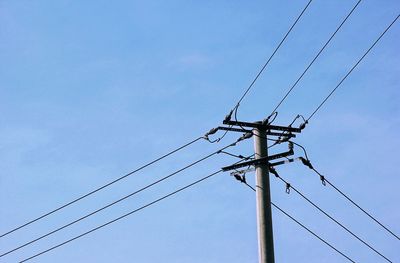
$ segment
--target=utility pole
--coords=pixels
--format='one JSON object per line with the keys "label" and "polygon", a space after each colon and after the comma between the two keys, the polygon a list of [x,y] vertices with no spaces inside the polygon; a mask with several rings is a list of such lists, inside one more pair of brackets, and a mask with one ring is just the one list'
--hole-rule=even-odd
{"label": "utility pole", "polygon": [[[273,234],[271,204],[270,189],[269,171],[275,174],[273,166],[281,165],[296,160],[286,157],[294,154],[292,142],[289,140],[296,137],[295,133],[299,133],[306,126],[302,124],[300,128],[273,125],[268,122],[268,118],[263,121],[253,122],[232,121],[229,114],[223,122],[226,126],[221,126],[210,131],[207,135],[215,133],[217,130],[221,130],[246,133],[244,136],[254,136],[255,159],[238,163],[228,166],[222,168],[223,171],[232,171],[231,174],[240,182],[247,184],[245,174],[252,170],[244,167],[255,166],[256,174],[256,187],[257,219],[258,242],[259,254],[259,263],[274,263],[274,253]],[[275,136],[275,144],[279,144],[288,142],[288,151],[272,155],[268,155],[267,136]],[[270,161],[279,159],[286,158],[283,160],[271,163]],[[241,168],[245,168],[245,170],[237,170]]]}
{"label": "utility pole", "polygon": [[[259,263],[275,263],[274,254],[273,235],[272,218],[271,205],[270,188],[269,169],[268,165],[265,163],[254,166],[256,167],[256,187],[257,219],[258,244],[259,258]],[[266,130],[257,128],[253,129],[254,139],[255,159],[259,159],[264,157],[268,158],[267,137]]]}

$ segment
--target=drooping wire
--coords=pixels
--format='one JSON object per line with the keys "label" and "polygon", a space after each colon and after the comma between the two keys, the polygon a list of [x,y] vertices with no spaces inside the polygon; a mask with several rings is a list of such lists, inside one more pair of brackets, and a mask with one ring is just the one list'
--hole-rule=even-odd
{"label": "drooping wire", "polygon": [[272,206],[273,206],[289,218],[293,221],[299,225],[304,229],[317,238],[328,246],[335,251],[344,257],[351,262],[355,263],[355,261],[332,245],[311,230],[292,216],[286,212],[278,206],[271,202]]}
{"label": "drooping wire", "polygon": [[276,53],[285,41],[291,32],[310,5],[311,4],[313,0],[309,0],[307,4],[303,9],[299,15],[291,26],[278,45],[270,56],[265,63],[261,69],[248,87],[243,94],[234,107],[231,111],[229,115],[232,115],[233,111],[236,114],[241,102],[245,97],[258,79],[270,62],[275,55]]}
{"label": "drooping wire", "polygon": [[361,0],[359,0],[354,6],[334,32],[323,46],[309,64],[299,77],[294,83],[281,100],[274,109],[271,114],[272,115],[280,106],[285,100],[300,81],[314,63],[325,49],[338,32],[353,13],[358,6],[360,4]]}
{"label": "drooping wire", "polygon": [[324,181],[333,188],[346,199],[361,211],[371,219],[374,221],[384,229],[398,240],[400,241],[400,237],[383,224],[382,223],[363,208],[350,197],[341,190],[336,186],[329,180],[315,169],[311,169],[314,171],[321,177],[324,178]]}
{"label": "drooping wire", "polygon": [[[355,201],[336,186],[322,174],[314,168],[307,156],[307,159],[301,158],[300,159],[305,166],[312,170],[319,176],[322,183],[324,185],[328,184],[329,185],[346,199],[371,219],[374,221],[384,229],[398,240],[400,241],[400,237],[397,235],[391,230],[368,212],[357,203]],[[306,153],[306,151],[304,147],[302,147],[305,153]]]}
{"label": "drooping wire", "polygon": [[223,134],[223,135],[217,138],[218,139],[210,140],[208,137],[205,139],[211,143],[217,143],[219,142],[227,135],[228,131],[227,129]]}
{"label": "drooping wire", "polygon": [[[289,218],[300,226],[328,246],[339,254],[344,257],[351,262],[356,263],[355,261],[328,242],[311,230],[292,216],[271,201],[271,205],[277,209]],[[252,186],[248,185],[247,186],[254,191],[257,191]]]}
{"label": "drooping wire", "polygon": [[305,147],[302,146],[302,145],[291,140],[288,141],[299,147],[303,150],[304,153],[307,160],[309,161],[308,155],[306,150]]}
{"label": "drooping wire", "polygon": [[196,181],[170,193],[149,203],[127,213],[121,216],[96,227],[79,235],[65,241],[47,249],[40,252],[22,260],[19,262],[25,262],[44,254],[49,252],[57,248],[67,244],[82,237],[87,235],[100,229],[111,224],[140,211],[161,201],[178,193],[199,183],[205,180],[210,178],[215,175],[223,171],[219,170]]}
{"label": "drooping wire", "polygon": [[[157,203],[174,195],[199,183],[208,179],[223,171],[222,169],[214,172],[196,181],[174,191],[164,196],[142,206],[123,215],[105,223],[94,228],[79,235],[65,241],[31,256],[20,261],[22,263],[30,260],[44,254],[49,252],[57,248],[67,244],[71,242],[89,234],[109,225],[122,219],[138,212]],[[242,162],[244,160],[239,160],[235,164]]]}
{"label": "drooping wire", "polygon": [[291,184],[289,183],[284,179],[276,173],[275,172],[275,177],[279,179],[286,184],[287,190],[288,193],[288,188],[293,190],[314,207],[339,226],[370,249],[387,261],[392,263],[393,262],[361,238],[352,231],[330,215],[316,204],[307,197],[301,192],[297,189]]}
{"label": "drooping wire", "polygon": [[[206,160],[215,155],[222,153],[227,148],[235,146],[239,140],[222,148],[210,154],[206,155],[206,156],[183,167],[174,172],[139,189],[121,198],[102,207],[79,218],[69,223],[64,225],[34,239],[4,253],[0,255],[0,258],[18,250],[36,242],[42,239],[58,232],[85,219],[90,217],[102,211],[123,201],[143,191],[168,179],[201,162]],[[241,159],[245,160],[245,156]]]}
{"label": "drooping wire", "polygon": [[108,187],[130,176],[151,165],[177,152],[195,143],[204,137],[199,137],[171,151],[152,161],[147,163],[140,167],[124,175],[93,190],[81,196],[76,198],[71,201],[56,208],[46,213],[27,222],[4,233],[0,235],[0,239],[1,238],[27,226],[61,210],[73,204],[102,190],[103,189]]}
{"label": "drooping wire", "polygon": [[340,81],[336,86],[327,96],[319,105],[314,111],[308,118],[307,121],[309,121],[319,110],[331,96],[341,85],[353,71],[375,46],[381,39],[392,26],[398,19],[400,17],[400,13],[386,28],[381,34],[369,48],[363,55],[353,66],[348,72]]}

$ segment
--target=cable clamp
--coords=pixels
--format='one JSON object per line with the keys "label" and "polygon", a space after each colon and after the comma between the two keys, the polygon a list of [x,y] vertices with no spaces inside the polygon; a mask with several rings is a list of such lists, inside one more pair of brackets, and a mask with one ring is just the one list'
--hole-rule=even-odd
{"label": "cable clamp", "polygon": [[218,130],[218,126],[217,128],[213,128],[208,132],[204,135],[207,137],[210,135],[215,134]]}
{"label": "cable clamp", "polygon": [[269,168],[269,172],[273,174],[274,176],[275,174],[275,177],[279,178],[279,175],[275,169],[275,167],[274,169],[271,165]]}
{"label": "cable clamp", "polygon": [[[289,141],[291,137],[289,136],[283,136],[286,134],[282,133],[274,143],[274,145],[279,144],[286,142],[288,142]],[[290,132],[289,134],[291,134]]]}
{"label": "cable clamp", "polygon": [[[278,114],[279,113],[275,111],[265,119],[262,121],[262,125],[270,125],[276,118]],[[271,121],[269,120],[273,117],[274,117]]]}
{"label": "cable clamp", "polygon": [[219,142],[220,138],[219,138],[215,140],[211,140],[209,139],[209,135],[215,134],[219,129],[218,126],[217,128],[213,128],[205,134],[202,138],[206,140],[211,143]]}
{"label": "cable clamp", "polygon": [[238,155],[237,157],[244,160],[251,160],[251,158],[250,157],[246,157],[242,155]]}
{"label": "cable clamp", "polygon": [[320,175],[320,178],[323,185],[326,186],[326,181],[324,176],[322,175]]}
{"label": "cable clamp", "polygon": [[246,178],[244,173],[242,176],[238,174],[233,174],[233,175],[235,178],[237,180],[242,183],[248,184],[247,183]]}
{"label": "cable clamp", "polygon": [[302,157],[299,157],[299,158],[303,164],[304,165],[308,167],[313,170],[314,170],[314,169],[310,161],[309,160]]}
{"label": "cable clamp", "polygon": [[299,128],[299,129],[303,130],[306,126],[308,124],[308,120],[304,120],[306,121],[300,125]]}
{"label": "cable clamp", "polygon": [[231,144],[230,143],[229,147],[233,147],[237,145],[235,144],[238,142],[235,142]]}
{"label": "cable clamp", "polygon": [[241,137],[237,140],[237,142],[247,139],[251,138],[253,135],[253,133],[252,132],[248,132],[246,133]]}
{"label": "cable clamp", "polygon": [[291,186],[290,183],[286,183],[286,193],[289,194],[290,194],[290,190]]}
{"label": "cable clamp", "polygon": [[[229,114],[225,116],[224,121],[225,122],[226,122],[230,121],[234,110],[232,109]],[[235,107],[236,108],[238,105]]]}

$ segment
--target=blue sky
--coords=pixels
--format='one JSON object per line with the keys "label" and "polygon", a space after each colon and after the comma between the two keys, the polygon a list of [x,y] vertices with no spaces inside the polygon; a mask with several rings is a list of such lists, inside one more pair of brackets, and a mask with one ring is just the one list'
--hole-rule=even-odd
{"label": "blue sky", "polygon": [[[305,5],[307,1],[56,1],[3,1],[0,6],[0,233],[5,231],[116,178],[204,133],[220,124]],[[400,144],[397,134],[400,127],[399,54],[400,25],[396,23],[295,141],[306,147],[314,166],[395,232],[400,233],[398,148]],[[31,262],[257,262],[257,249],[254,193],[227,174],[222,174],[128,218],[42,256]],[[398,1],[363,0],[355,12],[280,109],[277,124],[287,125],[298,113],[308,116],[399,12],[400,8]],[[240,107],[239,119],[253,121],[265,118],[357,1],[315,0]],[[228,134],[218,145],[212,145],[203,141],[83,201],[31,226],[0,239],[1,253],[28,241],[122,196],[232,142],[238,134]],[[316,175],[296,162],[278,169],[281,175],[326,210],[395,262],[400,261],[399,242],[354,208],[329,187],[323,187]],[[125,213],[235,161],[227,156],[218,156],[199,165],[148,191],[55,235],[3,258],[0,262],[15,262]],[[379,257],[315,210],[295,193],[287,194],[281,182],[271,177],[273,201],[358,262],[384,262]],[[273,211],[276,262],[348,262],[277,211]],[[252,154],[254,144],[249,139],[231,151],[239,154]],[[248,180],[253,184],[255,176],[248,174]]]}

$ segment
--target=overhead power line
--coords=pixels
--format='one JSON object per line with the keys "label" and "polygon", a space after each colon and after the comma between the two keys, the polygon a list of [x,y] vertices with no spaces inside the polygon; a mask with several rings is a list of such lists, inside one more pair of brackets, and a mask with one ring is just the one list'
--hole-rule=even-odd
{"label": "overhead power line", "polygon": [[288,189],[292,189],[298,194],[305,200],[322,213],[332,221],[335,223],[347,232],[366,246],[371,250],[387,261],[392,263],[392,261],[372,246],[365,241],[352,231],[330,215],[320,207],[312,201],[301,192],[297,189],[291,184],[281,177],[280,178],[279,174],[275,171],[274,175],[283,182],[284,182],[286,186],[288,192]]}
{"label": "overhead power line", "polygon": [[359,0],[354,6],[334,32],[312,60],[306,68],[294,83],[281,100],[274,109],[271,114],[271,115],[275,113],[276,111],[285,100],[300,81],[304,76],[317,59],[325,49],[338,32],[339,31],[361,2],[363,0]]}
{"label": "overhead power line", "polygon": [[[353,260],[348,256],[342,252],[325,240],[318,235],[296,219],[278,206],[272,202],[271,203],[272,207],[273,206],[281,212],[286,216],[299,225],[310,233],[324,243],[351,262],[355,263],[355,261]],[[255,192],[256,192],[256,189],[255,189],[250,185],[246,183],[247,186]]]}
{"label": "overhead power line", "polygon": [[327,96],[314,111],[308,118],[307,121],[308,122],[319,110],[331,96],[347,78],[360,63],[375,46],[381,39],[392,26],[398,19],[400,17],[400,13],[386,28],[375,41],[370,47],[363,55],[354,65],[348,72],[340,81],[336,86]]}
{"label": "overhead power line", "polygon": [[279,49],[285,41],[291,32],[310,5],[311,4],[313,0],[309,0],[308,2],[296,19],[284,36],[273,52],[269,57],[263,66],[257,74],[256,76],[245,91],[229,114],[231,116],[234,111],[237,112],[238,109],[242,101],[251,89],[260,76],[266,68]]}
{"label": "overhead power line", "polygon": [[[391,230],[377,219],[377,218],[373,216],[352,199],[348,194],[346,194],[335,185],[323,175],[318,171],[317,171],[311,163],[311,161],[307,158],[308,159],[300,158],[304,165],[306,166],[315,172],[319,176],[322,183],[324,186],[327,183],[335,190],[344,197],[356,207],[371,219],[374,221],[390,234],[396,238],[398,240],[400,240],[400,237],[397,235]],[[307,153],[304,147],[302,147],[306,155],[307,156]]]}
{"label": "overhead power line", "polygon": [[[336,191],[344,197],[356,207],[371,219],[374,221],[390,234],[400,241],[400,237],[397,235],[391,230],[370,213],[368,212],[357,203],[355,201],[336,186],[329,180],[324,176],[323,177],[325,182],[335,189]],[[313,169],[318,175],[322,176],[317,170]]]}
{"label": "overhead power line", "polygon": [[[182,172],[187,169],[201,162],[206,160],[211,157],[220,153],[224,153],[224,149],[235,146],[236,144],[241,139],[240,137],[237,141],[222,148],[210,154],[206,155],[206,156],[183,167],[172,173],[153,182],[119,199],[104,206],[81,217],[71,222],[53,230],[30,241],[23,244],[0,255],[0,258],[18,250],[23,248],[36,242],[40,240],[56,233],[85,219],[90,217],[102,211],[123,201],[143,191],[172,177],[177,174]],[[248,157],[242,157],[241,160],[246,160]]]}
{"label": "overhead power line", "polygon": [[67,207],[73,204],[102,190],[103,189],[108,187],[130,176],[151,165],[177,152],[189,146],[202,139],[204,137],[199,137],[173,150],[150,162],[112,181],[101,186],[81,196],[46,213],[27,222],[4,233],[0,235],[0,239],[1,238],[10,234],[29,225],[42,219]]}
{"label": "overhead power line", "polygon": [[98,230],[102,228],[118,221],[122,219],[138,212],[157,203],[174,195],[201,182],[212,177],[221,172],[223,171],[221,170],[214,172],[198,180],[168,194],[149,203],[127,213],[121,216],[96,227],[79,235],[65,241],[31,256],[20,261],[21,263],[32,259],[49,252],[57,248],[67,244],[80,238]]}
{"label": "overhead power line", "polygon": [[299,225],[314,236],[327,245],[335,251],[344,257],[351,262],[355,263],[355,261],[353,260],[348,256],[329,243],[321,237],[307,227],[303,224],[301,223],[292,216],[276,205],[272,202],[271,201],[272,206],[273,206],[289,218],[293,221]]}

